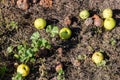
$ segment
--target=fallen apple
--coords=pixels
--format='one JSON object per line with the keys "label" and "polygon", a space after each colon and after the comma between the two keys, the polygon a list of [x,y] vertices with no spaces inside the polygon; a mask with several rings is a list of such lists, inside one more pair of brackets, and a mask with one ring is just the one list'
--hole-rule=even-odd
{"label": "fallen apple", "polygon": [[39,29],[43,29],[46,25],[46,20],[42,18],[37,18],[34,22],[34,24],[35,28]]}
{"label": "fallen apple", "polygon": [[68,28],[62,28],[59,33],[60,38],[63,39],[69,39],[71,37],[72,31]]}
{"label": "fallen apple", "polygon": [[80,12],[79,15],[81,19],[87,19],[90,15],[89,11],[88,10],[84,10]]}
{"label": "fallen apple", "polygon": [[100,52],[95,52],[92,56],[92,61],[96,64],[98,64],[102,62],[104,58],[103,54]]}
{"label": "fallen apple", "polygon": [[30,71],[30,68],[25,64],[20,64],[17,68],[17,72],[19,73],[24,77],[28,75]]}
{"label": "fallen apple", "polygon": [[113,15],[112,9],[108,8],[106,8],[105,10],[104,8],[103,14],[103,18],[111,18]]}
{"label": "fallen apple", "polygon": [[116,23],[115,19],[111,18],[106,18],[104,22],[104,25],[105,29],[110,30],[111,30],[115,27]]}

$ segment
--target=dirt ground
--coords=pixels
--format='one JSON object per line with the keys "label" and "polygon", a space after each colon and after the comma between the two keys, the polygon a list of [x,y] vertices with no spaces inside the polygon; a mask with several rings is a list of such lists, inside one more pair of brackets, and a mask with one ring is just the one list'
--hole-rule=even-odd
{"label": "dirt ground", "polygon": [[[29,62],[27,63],[30,67],[31,70],[29,75],[24,79],[27,80],[55,80],[57,79],[52,79],[57,76],[57,74],[55,70],[55,65],[58,61],[62,63],[65,77],[65,80],[120,80],[120,0],[53,0],[53,4],[51,8],[46,8],[42,6],[41,7],[38,3],[32,4],[34,3],[30,3],[30,6],[28,10],[24,11],[20,9],[15,5],[11,4],[11,0],[0,0],[1,1],[0,6],[0,66],[5,65],[7,69],[4,75],[5,76],[0,77],[1,78],[0,80],[11,80],[11,79],[13,75],[16,71],[16,69],[14,65],[16,63],[20,64],[20,63],[13,55],[6,52],[7,48],[11,45],[15,46],[24,42],[30,43],[30,37],[35,31],[39,31],[42,37],[46,38],[47,39],[51,42],[52,48],[52,49],[44,51],[40,50],[41,56],[37,57],[36,56],[36,61],[33,63]],[[101,16],[102,11],[106,8],[110,8],[114,10],[113,11],[114,16],[113,16],[117,22],[116,26],[113,30],[109,31],[106,30],[102,27],[99,28],[93,25],[92,26],[88,26],[84,25],[84,21],[79,18],[79,12],[84,9],[86,9],[90,11],[91,15],[97,14]],[[72,37],[68,40],[61,40],[58,36],[51,39],[45,31],[45,29],[41,30],[39,30],[35,29],[34,24],[33,25],[35,19],[40,17],[46,19],[48,23],[48,24],[52,24],[56,25],[60,28],[59,29],[65,26],[64,22],[64,18],[69,15],[70,15],[72,20],[72,24],[69,26],[71,29],[73,33],[72,32]],[[101,49],[104,53],[106,62],[105,66],[98,67],[91,61],[91,57],[94,52],[96,51],[100,51]],[[9,21],[14,21],[18,23],[18,28],[16,29],[12,29],[8,26],[5,26],[11,22]],[[84,54],[88,57],[86,59],[76,63],[77,56],[82,54]],[[62,57],[60,57],[57,51],[58,48],[62,48],[63,52]],[[110,43],[111,39],[115,39],[115,46]],[[76,64],[80,64],[78,65],[76,67]],[[42,53],[47,53],[47,56],[46,54]]]}

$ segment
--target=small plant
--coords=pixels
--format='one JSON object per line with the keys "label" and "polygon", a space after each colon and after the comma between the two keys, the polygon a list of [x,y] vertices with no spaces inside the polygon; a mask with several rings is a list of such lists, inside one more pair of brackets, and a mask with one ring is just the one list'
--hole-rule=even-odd
{"label": "small plant", "polygon": [[1,67],[0,65],[0,77],[2,80],[2,78],[7,70],[7,69],[6,65],[2,65]]}
{"label": "small plant", "polygon": [[16,73],[12,78],[12,80],[24,80],[24,77],[22,77],[22,74],[18,73]]}
{"label": "small plant", "polygon": [[46,29],[46,32],[50,33],[50,36],[53,37],[59,33],[59,30],[57,26],[49,25],[48,25]]}
{"label": "small plant", "polygon": [[63,69],[61,69],[58,71],[57,80],[65,80],[64,73]]}
{"label": "small plant", "polygon": [[10,25],[12,29],[18,29],[18,23],[14,21],[11,21],[9,25]]}
{"label": "small plant", "polygon": [[79,55],[77,56],[77,60],[84,60],[88,57],[84,54]]}
{"label": "small plant", "polygon": [[12,30],[16,29],[17,31],[18,27],[18,23],[14,21],[11,21],[10,23],[6,25],[7,28],[12,31]]}
{"label": "small plant", "polygon": [[32,59],[35,53],[32,48],[31,49],[28,45],[24,44],[25,45],[19,45],[17,46],[18,54],[14,54],[14,58],[15,57],[21,61],[19,62],[27,62]]}
{"label": "small plant", "polygon": [[12,53],[13,51],[14,46],[13,48],[13,46],[9,46],[7,49],[7,50],[8,53]]}
{"label": "small plant", "polygon": [[104,60],[101,61],[101,62],[97,64],[98,68],[100,66],[105,66],[106,65],[106,61]]}
{"label": "small plant", "polygon": [[59,74],[57,76],[57,80],[65,80],[63,68],[62,63],[58,62],[58,63],[55,69],[57,70],[55,71]]}
{"label": "small plant", "polygon": [[110,43],[112,46],[116,46],[114,45],[118,42],[113,38],[110,39]]}
{"label": "small plant", "polygon": [[35,34],[34,32],[30,39],[32,40],[31,46],[33,49],[33,51],[38,51],[40,47],[41,48],[45,48],[50,49],[51,47],[50,43],[44,38],[40,38],[40,36],[39,32],[35,32]]}
{"label": "small plant", "polygon": [[[19,62],[25,62],[25,63],[29,61],[35,61],[34,58],[35,53],[41,49],[39,48],[45,48],[50,49],[51,47],[50,43],[44,38],[40,38],[40,36],[39,32],[34,32],[36,33],[33,33],[30,39],[32,40],[32,43],[30,45],[26,43],[22,44],[17,46],[17,52],[15,53],[14,51],[15,55],[14,53],[14,57],[15,57],[21,61]],[[10,53],[12,53],[13,51],[13,46],[11,46],[7,48],[7,52]]]}

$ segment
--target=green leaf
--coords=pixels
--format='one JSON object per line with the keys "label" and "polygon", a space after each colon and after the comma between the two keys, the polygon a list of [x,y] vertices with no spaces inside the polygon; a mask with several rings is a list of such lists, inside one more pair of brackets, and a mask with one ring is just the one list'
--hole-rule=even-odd
{"label": "green leaf", "polygon": [[53,37],[59,33],[59,30],[57,26],[49,25],[48,25],[46,29],[46,32],[49,32],[51,37]]}
{"label": "green leaf", "polygon": [[42,39],[42,46],[45,47],[47,42],[47,40],[43,38]]}
{"label": "green leaf", "polygon": [[29,50],[28,48],[26,52],[27,56],[31,57],[35,54],[34,53],[30,47]]}
{"label": "green leaf", "polygon": [[110,43],[112,46],[116,46],[114,45],[118,42],[113,38],[110,39]]}
{"label": "green leaf", "polygon": [[30,39],[33,40],[35,40],[39,39],[40,35],[38,31],[36,33],[35,31],[32,35]]}
{"label": "green leaf", "polygon": [[18,59],[19,57],[19,55],[18,54],[14,54],[14,57]]}
{"label": "green leaf", "polygon": [[47,40],[43,38],[42,41],[42,47],[46,47],[44,48],[50,49],[51,47],[51,46]]}
{"label": "green leaf", "polygon": [[41,47],[42,43],[42,39],[39,39],[37,42],[38,48]]}
{"label": "green leaf", "polygon": [[46,29],[46,32],[51,32],[52,29],[52,25],[48,25]]}
{"label": "green leaf", "polygon": [[17,48],[19,50],[24,46],[22,45],[18,45]]}
{"label": "green leaf", "polygon": [[14,21],[11,21],[9,25],[13,28],[11,29],[18,29],[18,23]]}
{"label": "green leaf", "polygon": [[12,80],[23,80],[22,74],[18,73],[16,75],[12,77]]}
{"label": "green leaf", "polygon": [[10,53],[12,52],[14,47],[13,46],[9,46],[7,49],[7,52]]}
{"label": "green leaf", "polygon": [[51,45],[49,44],[45,47],[48,49],[52,48],[51,47]]}
{"label": "green leaf", "polygon": [[4,65],[0,67],[0,76],[3,76],[7,70],[7,69],[6,65]]}
{"label": "green leaf", "polygon": [[78,55],[77,58],[79,60],[84,60],[88,57],[84,54],[80,54],[82,55]]}
{"label": "green leaf", "polygon": [[100,66],[105,66],[106,65],[106,61],[105,60],[101,60],[103,61],[98,64],[95,64],[99,67]]}
{"label": "green leaf", "polygon": [[58,72],[59,75],[63,75],[64,73],[63,69],[61,68]]}
{"label": "green leaf", "polygon": [[38,48],[34,47],[33,50],[35,52],[39,50]]}
{"label": "green leaf", "polygon": [[34,60],[36,59],[32,58],[31,57],[30,62],[34,63],[36,61]]}
{"label": "green leaf", "polygon": [[56,26],[54,26],[52,30],[52,33],[56,33],[56,35],[59,31],[58,27]]}
{"label": "green leaf", "polygon": [[26,52],[26,48],[24,47],[22,47],[22,48],[18,50],[19,55],[20,54],[24,54]]}

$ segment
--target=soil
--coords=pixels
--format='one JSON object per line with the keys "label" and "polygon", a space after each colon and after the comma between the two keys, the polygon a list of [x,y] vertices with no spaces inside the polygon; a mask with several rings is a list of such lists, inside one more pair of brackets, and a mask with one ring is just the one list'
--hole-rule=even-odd
{"label": "soil", "polygon": [[[31,70],[29,75],[24,79],[27,80],[56,80],[57,73],[55,70],[55,66],[57,62],[61,62],[63,65],[64,74],[65,80],[120,80],[120,0],[53,0],[53,2],[52,7],[44,7],[38,3],[30,3],[30,5],[29,9],[25,10],[26,11],[20,9],[9,0],[0,0],[0,54],[0,66],[5,65],[7,69],[4,75],[0,77],[1,78],[0,80],[11,80],[11,79],[16,72],[16,67],[13,65],[16,63],[20,64],[20,61],[13,56],[13,54],[9,54],[7,53],[7,49],[10,45],[15,46],[24,42],[30,43],[30,37],[34,32],[39,31],[42,37],[43,37],[50,41],[52,46],[52,49],[48,50],[41,50],[38,52],[42,54],[35,58],[36,59],[34,63],[29,62],[27,63],[30,67]],[[103,27],[89,26],[84,25],[84,20],[79,19],[79,12],[84,9],[86,9],[90,11],[91,17],[95,14],[101,15],[102,11],[106,8],[110,8],[114,10],[113,11],[114,16],[113,16],[117,22],[116,26],[113,30],[109,31],[105,30]],[[72,37],[68,40],[62,40],[57,36],[51,39],[47,33],[46,34],[45,29],[41,30],[39,30],[35,29],[34,24],[33,25],[35,19],[40,17],[46,19],[47,21],[47,25],[52,24],[57,25],[61,30],[61,28],[66,26],[66,24],[64,24],[64,20],[66,16],[70,16],[72,22],[69,27],[72,31]],[[106,64],[107,65],[98,67],[92,62],[91,58],[92,54],[96,51],[103,51],[105,58]],[[7,25],[12,21],[19,23],[17,24],[18,28],[17,29],[13,29],[8,26]],[[83,54],[84,54],[88,57],[84,60],[80,61],[76,61],[78,56]],[[113,39],[115,40],[115,44],[113,46],[110,41]],[[62,54],[61,54],[56,50],[60,48],[62,49]]]}

